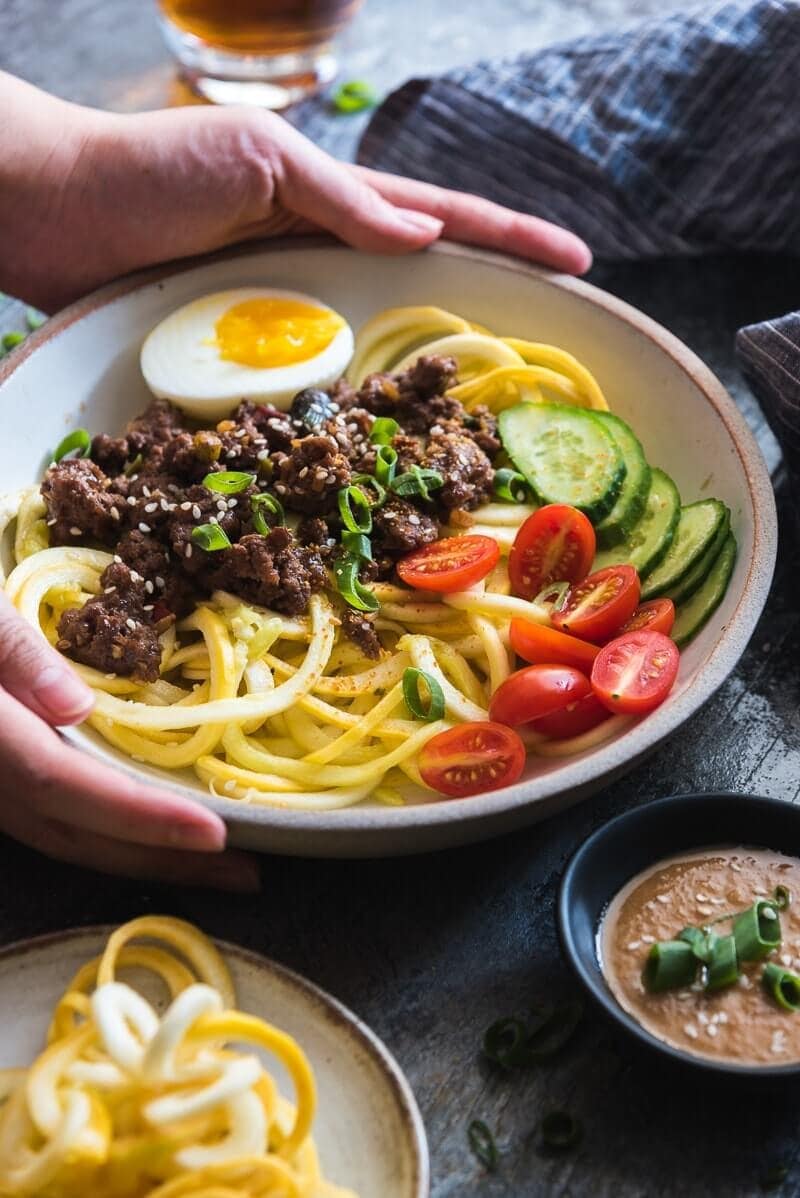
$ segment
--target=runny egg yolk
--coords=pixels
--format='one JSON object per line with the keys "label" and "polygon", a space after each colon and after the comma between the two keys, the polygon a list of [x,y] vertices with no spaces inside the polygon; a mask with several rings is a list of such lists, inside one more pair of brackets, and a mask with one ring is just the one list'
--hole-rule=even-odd
{"label": "runny egg yolk", "polygon": [[251,367],[264,368],[284,366],[309,360],[326,349],[345,324],[343,318],[333,311],[291,299],[262,297],[246,300],[231,307],[215,322],[216,344],[221,358]]}

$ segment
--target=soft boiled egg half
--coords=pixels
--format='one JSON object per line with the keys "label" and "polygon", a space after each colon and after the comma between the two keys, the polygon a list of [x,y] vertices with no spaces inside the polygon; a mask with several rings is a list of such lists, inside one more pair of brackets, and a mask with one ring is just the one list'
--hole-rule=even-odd
{"label": "soft boiled egg half", "polygon": [[301,293],[260,288],[243,288],[209,294],[177,309],[157,325],[147,337],[141,350],[141,368],[148,387],[158,397],[168,399],[196,418],[222,419],[242,399],[268,403],[287,410],[295,394],[305,388],[329,386],[344,374],[353,352],[353,332],[343,317],[317,299]]}

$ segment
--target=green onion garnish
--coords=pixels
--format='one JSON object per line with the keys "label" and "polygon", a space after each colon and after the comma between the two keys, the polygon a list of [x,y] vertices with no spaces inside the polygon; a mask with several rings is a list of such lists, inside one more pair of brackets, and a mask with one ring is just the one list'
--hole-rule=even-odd
{"label": "green onion garnish", "polygon": [[378,97],[373,87],[367,82],[363,80],[352,80],[343,83],[334,91],[332,98],[332,104],[337,112],[348,115],[358,113],[375,106],[378,102]]}
{"label": "green onion garnish", "polygon": [[370,440],[373,444],[380,445],[389,445],[398,432],[400,427],[397,421],[388,417],[379,417],[375,419],[370,432]]}
{"label": "green onion garnish", "polygon": [[[415,667],[407,667],[404,672],[402,683],[404,700],[409,710],[416,718],[431,722],[441,719],[445,711],[445,700],[443,690],[438,680],[430,674]],[[428,695],[427,706],[420,692],[420,682],[427,689]]]}
{"label": "green onion garnish", "polygon": [[191,541],[207,552],[212,552],[231,547],[231,543],[227,535],[219,525],[209,523],[194,527],[191,534]]}
{"label": "green onion garnish", "polygon": [[770,961],[765,967],[762,977],[762,982],[768,992],[783,1009],[794,1012],[800,1010],[800,976]]}
{"label": "green onion garnish", "polygon": [[514,1018],[505,1018],[497,1021],[490,1026],[485,1033],[483,1043],[484,1054],[491,1060],[505,1068],[514,1068],[527,1063],[526,1047],[527,1043],[527,1029],[521,1020]]}
{"label": "green onion garnish", "polygon": [[531,489],[523,474],[509,468],[501,468],[496,471],[493,482],[494,497],[502,501],[514,503],[522,503],[531,496]]}
{"label": "green onion garnish", "polygon": [[733,931],[738,959],[742,961],[753,961],[762,959],[781,943],[781,932],[780,921],[775,903],[765,900],[760,900],[736,917],[733,926]]}
{"label": "green onion garnish", "polygon": [[389,445],[380,445],[377,450],[375,468],[375,477],[380,484],[385,487],[390,487],[394,478],[398,457],[397,452]]}
{"label": "green onion garnish", "polygon": [[582,1135],[582,1125],[567,1112],[555,1110],[545,1115],[541,1122],[541,1132],[544,1145],[551,1150],[562,1151],[570,1149],[578,1143]]}
{"label": "green onion garnish", "polygon": [[123,472],[126,477],[130,477],[140,469],[143,463],[143,455],[139,452],[133,459],[124,466]]}
{"label": "green onion garnish", "polygon": [[694,956],[699,962],[707,964],[718,938],[715,933],[709,930],[691,926],[683,929],[677,939],[691,945]]}
{"label": "green onion garnish", "polygon": [[697,961],[691,945],[682,940],[657,942],[651,946],[642,975],[642,979],[646,989],[652,993],[657,993],[691,984],[694,980],[697,969]]}
{"label": "green onion garnish", "polygon": [[276,524],[285,525],[285,514],[282,505],[278,499],[269,493],[263,492],[251,497],[251,503],[252,523],[258,533],[266,536],[272,531],[265,518],[265,513],[276,516]]}
{"label": "green onion garnish", "polygon": [[724,988],[733,984],[738,980],[739,974],[736,939],[733,934],[719,938],[716,938],[710,948],[707,964],[706,991],[712,992]]}
{"label": "green onion garnish", "polygon": [[19,345],[25,340],[26,336],[25,332],[13,331],[2,336],[2,347],[5,352],[8,352]]}
{"label": "green onion garnish", "polygon": [[86,429],[79,428],[67,435],[59,444],[53,453],[52,462],[59,462],[69,455],[75,453],[75,457],[82,458],[87,456],[91,447],[91,436]]}
{"label": "green onion garnish", "polygon": [[227,495],[235,495],[245,490],[255,482],[256,476],[251,473],[236,471],[220,471],[207,474],[203,480],[203,486],[212,491]]}
{"label": "green onion garnish", "polygon": [[364,534],[350,531],[343,531],[341,538],[342,546],[346,549],[348,553],[363,560],[372,560],[372,547],[369,537]]}
{"label": "green onion garnish", "polygon": [[334,564],[333,570],[337,588],[344,599],[354,609],[366,612],[378,611],[380,605],[373,592],[362,584],[358,578],[358,574],[361,564],[361,559],[346,552],[338,556]]}
{"label": "green onion garnish", "polygon": [[778,884],[773,893],[773,900],[776,907],[780,910],[784,910],[788,908],[791,902],[791,892],[784,886]]}
{"label": "green onion garnish", "polygon": [[498,1160],[498,1152],[494,1138],[486,1123],[481,1120],[473,1120],[469,1125],[467,1131],[468,1142],[471,1150],[485,1168],[489,1171],[495,1171]]}
{"label": "green onion garnish", "polygon": [[372,520],[371,505],[361,489],[353,484],[338,491],[338,507],[342,522],[348,531],[364,534],[369,534],[372,529]]}
{"label": "green onion garnish", "polygon": [[26,310],[26,322],[28,329],[32,332],[41,327],[46,322],[46,317],[29,306]]}
{"label": "green onion garnish", "polygon": [[420,495],[426,501],[431,499],[430,492],[441,488],[445,482],[440,472],[430,469],[424,469],[415,464],[409,471],[395,477],[391,484],[391,490],[403,497]]}
{"label": "green onion garnish", "polygon": [[[380,507],[385,501],[386,497],[386,490],[376,478],[369,474],[363,473],[359,473],[352,477],[352,484],[362,487],[366,486],[373,489],[375,493],[375,498],[370,505],[374,508]],[[369,501],[369,493],[366,496]]]}

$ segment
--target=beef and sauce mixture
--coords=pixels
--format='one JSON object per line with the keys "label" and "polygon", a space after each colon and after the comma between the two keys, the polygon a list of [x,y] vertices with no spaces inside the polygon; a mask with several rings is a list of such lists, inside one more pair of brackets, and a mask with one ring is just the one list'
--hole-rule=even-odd
{"label": "beef and sauce mixture", "polygon": [[[599,933],[599,954],[604,975],[615,998],[647,1031],[669,1044],[691,1054],[745,1064],[780,1065],[800,1060],[800,985],[791,980],[800,970],[800,861],[763,849],[721,848],[670,859],[635,877],[610,903]],[[648,985],[647,964],[654,945],[674,946],[682,932],[695,935],[712,933],[722,967],[719,988],[709,988],[709,967],[698,962],[692,981],[673,977],[667,989],[655,992]],[[756,905],[761,913],[763,933],[775,941],[774,947],[754,947],[751,933],[747,951],[748,914]],[[787,1006],[777,1000],[774,983],[782,974]],[[726,937],[734,958],[737,945],[744,960],[725,959]],[[774,902],[775,893],[782,894],[781,904]],[[736,925],[743,913],[744,930]]]}
{"label": "beef and sauce mixture", "polygon": [[[404,374],[371,374],[357,390],[341,380],[329,393],[311,389],[296,396],[288,412],[244,401],[213,428],[194,427],[168,401],[156,400],[118,436],[95,435],[88,457],[54,463],[42,482],[51,546],[92,545],[112,551],[115,558],[102,575],[100,592],[79,609],[66,610],[59,624],[59,649],[77,661],[104,671],[151,682],[159,676],[161,632],[217,589],[293,617],[305,613],[311,594],[331,585],[329,570],[341,536],[338,494],[359,475],[372,475],[377,451],[369,436],[376,417],[390,417],[400,425],[391,443],[397,454],[397,474],[419,468],[442,476],[437,490],[405,497],[392,493],[373,510],[372,561],[364,562],[360,580],[391,579],[397,559],[438,538],[441,524],[469,524],[468,511],[490,498],[499,443],[495,420],[487,409],[467,410],[444,392],[456,382],[454,359],[423,356]],[[344,632],[371,658],[382,650],[371,617],[342,603],[339,612]],[[230,497],[202,485],[207,474],[219,471],[250,472],[255,481]],[[231,546],[207,551],[192,538],[194,528],[218,524]],[[287,513],[287,525],[259,504],[261,532],[254,521],[253,496],[271,494]]]}

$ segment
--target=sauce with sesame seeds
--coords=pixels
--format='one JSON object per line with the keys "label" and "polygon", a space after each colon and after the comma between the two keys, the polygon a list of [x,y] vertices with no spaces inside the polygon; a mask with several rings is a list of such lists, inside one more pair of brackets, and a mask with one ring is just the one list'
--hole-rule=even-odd
{"label": "sauce with sesame seeds", "polygon": [[[771,999],[760,982],[765,965],[772,961],[794,972],[800,972],[800,861],[766,849],[724,847],[666,859],[633,878],[612,900],[601,923],[597,939],[599,960],[608,986],[620,1005],[654,1036],[690,1055],[751,1065],[779,1065],[800,1062],[800,1013],[784,1010]],[[721,937],[731,931],[733,914],[772,894],[777,886],[787,887],[794,901],[780,912],[782,943],[762,961],[739,962],[741,976],[736,984],[707,994],[699,977],[691,986],[655,993],[647,991],[642,981],[642,972],[651,944],[675,939],[684,927],[711,924]]]}

